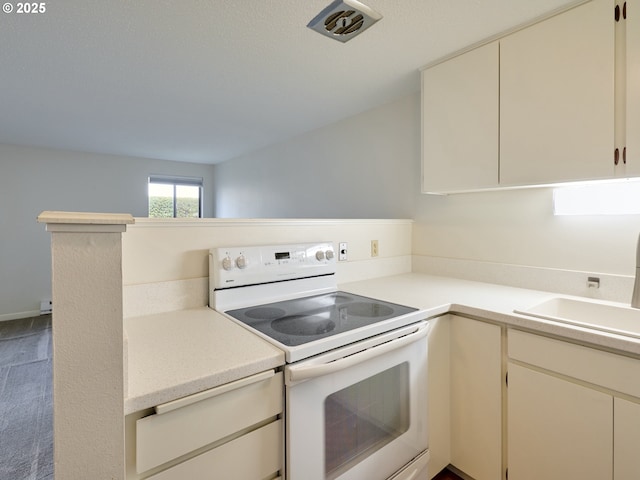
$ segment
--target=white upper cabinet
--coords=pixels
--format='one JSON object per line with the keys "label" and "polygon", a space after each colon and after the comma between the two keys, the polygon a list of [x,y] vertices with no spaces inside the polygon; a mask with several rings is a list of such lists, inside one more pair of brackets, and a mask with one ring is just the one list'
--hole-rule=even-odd
{"label": "white upper cabinet", "polygon": [[626,161],[625,174],[629,176],[640,176],[640,0],[629,0],[621,4],[621,19],[620,24],[624,30],[623,45],[619,48],[624,48],[626,61],[625,90],[626,98],[622,99],[622,104],[626,109],[625,142],[621,145]]}
{"label": "white upper cabinet", "polygon": [[614,173],[614,109],[615,35],[614,2],[610,0],[595,0],[505,37],[500,42],[500,183],[505,186],[541,184],[612,177]]}
{"label": "white upper cabinet", "polygon": [[428,193],[438,193],[498,186],[498,161],[499,49],[497,42],[476,49],[428,69],[422,72],[423,160],[423,192]]}
{"label": "white upper cabinet", "polygon": [[[616,0],[592,0],[424,70],[422,74],[423,110],[423,193],[440,193],[529,186],[640,175],[640,70],[640,20],[633,18],[633,7],[639,8],[640,1],[619,6],[621,21],[615,19]],[[615,149],[619,151],[619,165],[615,164]]]}

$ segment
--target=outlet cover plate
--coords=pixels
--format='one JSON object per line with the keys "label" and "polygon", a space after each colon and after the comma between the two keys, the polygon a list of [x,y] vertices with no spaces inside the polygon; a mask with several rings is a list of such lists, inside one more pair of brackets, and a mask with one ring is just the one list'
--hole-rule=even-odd
{"label": "outlet cover plate", "polygon": [[340,243],[339,244],[339,253],[338,260],[341,261],[346,261],[347,259],[347,244],[346,242],[342,242]]}

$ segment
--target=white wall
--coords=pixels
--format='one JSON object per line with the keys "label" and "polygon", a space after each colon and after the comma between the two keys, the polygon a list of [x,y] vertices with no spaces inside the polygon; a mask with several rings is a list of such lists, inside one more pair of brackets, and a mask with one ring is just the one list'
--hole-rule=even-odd
{"label": "white wall", "polygon": [[43,210],[54,210],[129,213],[138,216],[148,215],[147,184],[149,174],[185,175],[203,177],[205,188],[204,216],[212,216],[214,209],[213,198],[210,194],[214,169],[209,165],[176,162],[4,145],[0,145],[0,320],[39,314],[40,300],[51,297],[51,270],[50,237],[43,225],[36,223],[36,218]]}
{"label": "white wall", "polygon": [[209,166],[0,145],[0,316],[39,309],[39,300],[50,295],[50,259],[48,234],[34,220],[42,210],[120,212],[146,217],[146,183],[149,172],[204,176],[206,192],[215,191],[216,199],[205,196],[205,215],[221,217],[274,218],[300,217],[313,218],[414,218],[413,254],[420,255],[626,275],[634,274],[635,244],[640,227],[640,216],[598,217],[554,217],[552,213],[552,189],[540,189],[464,194],[440,197],[420,194],[420,128],[419,93],[224,164]]}
{"label": "white wall", "polygon": [[317,218],[410,218],[413,213],[413,205],[418,188],[419,126],[414,120],[419,117],[419,105],[413,95],[259,151],[215,166],[216,217]]}
{"label": "white wall", "polygon": [[[413,254],[420,255],[625,275],[634,275],[636,241],[640,226],[640,216],[580,217],[554,217],[551,188],[474,193],[445,196],[420,195],[420,95],[416,94],[245,157],[216,167],[217,215],[256,217],[291,216],[329,216],[341,217],[414,218]],[[331,179],[328,185],[319,181],[323,178]],[[305,183],[312,175],[319,180]],[[342,167],[345,173],[341,176],[337,173]],[[329,195],[321,200],[322,191]]]}
{"label": "white wall", "polygon": [[553,216],[553,188],[539,188],[522,190],[475,193],[446,196],[420,196],[417,200],[414,230],[414,254],[570,270],[623,275],[634,275],[636,243],[640,230],[640,215],[612,216]]}

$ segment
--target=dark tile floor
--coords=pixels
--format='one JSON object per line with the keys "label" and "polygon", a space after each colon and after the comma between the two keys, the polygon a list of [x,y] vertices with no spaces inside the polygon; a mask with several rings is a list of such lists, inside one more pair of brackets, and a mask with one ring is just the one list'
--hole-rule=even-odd
{"label": "dark tile floor", "polygon": [[0,479],[23,480],[53,480],[53,421],[51,343],[51,315],[0,322]]}

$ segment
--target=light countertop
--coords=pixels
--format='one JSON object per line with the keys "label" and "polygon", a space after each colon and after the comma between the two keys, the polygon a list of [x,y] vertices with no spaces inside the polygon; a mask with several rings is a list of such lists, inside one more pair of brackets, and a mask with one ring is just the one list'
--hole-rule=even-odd
{"label": "light countertop", "polygon": [[278,367],[285,363],[284,352],[221,315],[208,307],[129,318],[124,321],[127,338],[128,376],[128,395],[125,401],[125,414],[151,407],[264,371]]}
{"label": "light countertop", "polygon": [[640,355],[640,340],[628,337],[514,313],[514,309],[525,309],[547,299],[558,296],[585,300],[584,298],[493,284],[422,274],[412,273],[357,282],[341,285],[340,288],[346,291],[425,309],[431,314],[447,312],[480,318],[518,328],[561,337],[583,343],[636,356]]}
{"label": "light countertop", "polygon": [[[284,365],[284,352],[218,313],[206,307],[125,319],[128,349],[128,395],[125,401],[125,414],[151,407],[257,373]],[[512,310],[525,308],[558,294],[422,274],[404,274],[339,285],[340,290],[424,309],[431,318],[450,312],[480,318],[514,327],[562,337],[583,343],[640,357],[640,340],[516,314]]]}

